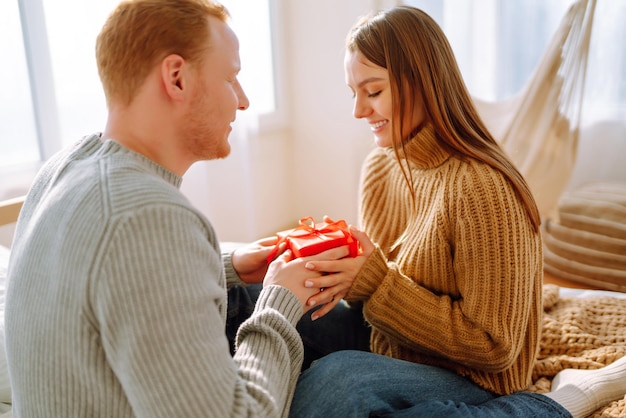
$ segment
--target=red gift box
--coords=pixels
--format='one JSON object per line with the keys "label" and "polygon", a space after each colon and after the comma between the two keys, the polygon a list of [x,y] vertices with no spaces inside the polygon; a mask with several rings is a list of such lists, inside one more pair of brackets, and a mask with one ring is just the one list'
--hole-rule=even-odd
{"label": "red gift box", "polygon": [[279,239],[274,249],[268,257],[268,263],[276,256],[280,244],[286,242],[288,247],[296,258],[314,255],[329,249],[339,247],[345,245],[349,245],[349,256],[357,257],[359,248],[358,241],[349,233],[347,224],[344,220],[316,223],[312,217],[306,217],[300,219],[298,227],[277,233]]}

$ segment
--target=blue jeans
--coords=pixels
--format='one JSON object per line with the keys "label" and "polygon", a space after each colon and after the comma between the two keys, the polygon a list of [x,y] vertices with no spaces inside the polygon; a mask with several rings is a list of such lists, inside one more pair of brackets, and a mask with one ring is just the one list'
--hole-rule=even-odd
{"label": "blue jeans", "polygon": [[528,392],[519,392],[504,396],[499,396],[482,389],[469,380],[451,371],[437,367],[403,361],[371,353],[350,350],[336,352],[317,361],[300,376],[291,408],[290,417],[297,418],[318,417],[322,418],[379,417],[399,418],[404,417],[525,417],[572,417],[565,409],[551,399],[540,394]]}
{"label": "blue jeans", "polygon": [[260,293],[262,289],[262,285],[251,285],[246,287],[238,286],[234,286],[228,290],[226,329],[226,334],[229,341],[231,355],[234,354],[235,342],[236,335],[239,328],[242,323],[251,316]]}
{"label": "blue jeans", "polygon": [[[310,320],[310,313],[305,314],[296,326],[304,343],[304,358],[302,370],[307,369],[312,362],[328,354],[342,350],[356,350],[369,351],[369,345],[370,329],[366,324],[360,308],[354,308],[349,306],[342,301],[329,313],[315,321]],[[228,291],[228,309],[226,331],[231,347],[231,354],[234,353],[234,345],[237,329],[251,314],[262,287],[260,284],[243,287],[235,286]]]}
{"label": "blue jeans", "polygon": [[[569,413],[557,403],[545,396],[529,392],[519,392],[504,396],[498,396],[475,385],[472,381],[446,369],[394,359],[368,352],[370,329],[365,323],[360,309],[340,303],[328,315],[311,322],[309,313],[301,319],[297,326],[304,344],[305,356],[303,371],[297,386],[289,417],[298,418],[316,417],[330,418],[369,417],[373,418],[434,417],[514,417],[535,418],[572,417]],[[263,285],[251,285],[246,287],[234,287],[228,291],[228,311],[226,331],[233,350],[237,328],[252,312]]]}

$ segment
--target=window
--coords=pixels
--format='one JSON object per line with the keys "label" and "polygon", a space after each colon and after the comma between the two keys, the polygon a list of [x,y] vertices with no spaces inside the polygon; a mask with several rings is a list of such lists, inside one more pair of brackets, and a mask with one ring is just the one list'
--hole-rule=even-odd
{"label": "window", "polygon": [[[475,96],[488,100],[501,100],[511,96],[520,90],[531,75],[567,10],[576,0],[526,0],[522,1],[486,0],[405,0],[405,3],[421,8],[428,13],[441,25],[449,39],[470,92]],[[623,46],[626,41],[626,2],[597,1],[595,12],[587,70],[582,124],[592,123],[600,118],[626,121],[626,53]]]}
{"label": "window", "polygon": [[22,29],[17,1],[1,1],[0,6],[0,56],[6,58],[5,65],[0,65],[0,79],[4,80],[0,104],[0,166],[10,167],[38,161],[40,158],[34,121],[34,110],[32,104],[28,69],[22,36]]}
{"label": "window", "polygon": [[[42,0],[46,26],[46,32],[53,78],[54,94],[57,108],[59,131],[58,143],[62,146],[75,142],[83,136],[103,129],[106,122],[106,106],[97,71],[95,56],[95,40],[110,11],[118,4],[120,0],[99,0],[95,2],[88,2],[80,0]],[[72,11],[73,17],[68,17],[68,11]]]}
{"label": "window", "polygon": [[242,70],[239,77],[241,83],[251,103],[251,110],[257,114],[267,114],[276,110],[274,87],[274,73],[271,32],[270,0],[225,0],[221,2],[228,8],[231,15],[231,26],[240,39],[240,55],[242,63]]}
{"label": "window", "polygon": [[[0,66],[0,76],[7,81],[0,99],[0,177],[4,179],[0,185],[0,199],[25,192],[40,164],[63,146],[71,143],[90,133],[103,129],[106,122],[106,104],[98,76],[95,58],[95,39],[109,13],[114,9],[120,0],[100,0],[94,3],[82,0],[2,0],[0,4],[0,51],[12,64]],[[270,0],[225,0],[224,3],[232,15],[231,23],[239,38],[242,69],[240,80],[251,102],[250,113],[270,113],[275,109],[270,24]]]}
{"label": "window", "polygon": [[568,6],[574,0],[556,0],[548,2],[541,0],[528,0],[515,2],[494,0],[408,0],[404,2],[418,7],[431,15],[445,31],[453,49],[467,85],[473,95],[488,100],[501,100],[514,94],[521,89],[541,57]]}

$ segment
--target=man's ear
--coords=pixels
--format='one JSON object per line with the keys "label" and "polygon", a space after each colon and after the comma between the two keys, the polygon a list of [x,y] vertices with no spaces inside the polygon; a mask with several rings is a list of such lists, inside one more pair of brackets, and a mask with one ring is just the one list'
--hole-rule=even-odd
{"label": "man's ear", "polygon": [[187,89],[186,80],[187,67],[184,59],[179,55],[173,54],[164,58],[161,64],[161,77],[163,84],[165,93],[173,100],[178,101],[182,101],[186,90]]}

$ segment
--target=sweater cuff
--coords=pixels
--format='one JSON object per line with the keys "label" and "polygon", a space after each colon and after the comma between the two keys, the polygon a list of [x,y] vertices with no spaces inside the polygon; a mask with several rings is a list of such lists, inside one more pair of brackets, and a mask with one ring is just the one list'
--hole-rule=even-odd
{"label": "sweater cuff", "polygon": [[229,251],[221,253],[223,263],[225,271],[226,279],[226,284],[228,290],[235,286],[246,286],[247,284],[243,282],[237,273],[232,264],[232,254],[235,250],[229,250]]}
{"label": "sweater cuff", "polygon": [[282,286],[274,285],[270,285],[263,288],[255,305],[253,316],[267,309],[273,309],[279,312],[295,327],[296,325],[303,315],[303,308],[297,296],[288,289]]}
{"label": "sweater cuff", "polygon": [[376,246],[375,250],[369,257],[357,275],[353,284],[345,298],[349,302],[360,301],[370,299],[372,295],[378,288],[387,274],[388,268],[387,261],[380,248]]}

